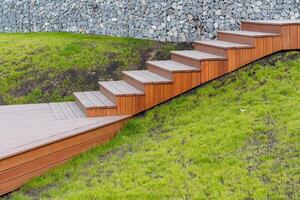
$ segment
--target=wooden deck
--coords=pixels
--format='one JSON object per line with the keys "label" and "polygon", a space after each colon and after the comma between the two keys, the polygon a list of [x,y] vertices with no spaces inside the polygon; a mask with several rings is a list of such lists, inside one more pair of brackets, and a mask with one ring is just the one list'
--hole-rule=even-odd
{"label": "wooden deck", "polygon": [[33,177],[38,175],[76,155],[96,145],[110,140],[122,127],[126,119],[167,100],[175,97],[189,90],[240,68],[254,61],[279,51],[286,50],[300,49],[300,20],[274,20],[270,21],[242,21],[241,26],[241,31],[226,31],[218,32],[218,40],[202,41],[195,41],[194,50],[178,51],[171,51],[171,60],[147,62],[147,70],[123,71],[123,80],[113,81],[99,81],[99,91],[74,92],[76,102],[70,102],[32,105],[6,106],[0,107],[0,195],[16,189]]}
{"label": "wooden deck", "polygon": [[36,176],[74,156],[98,144],[101,144],[109,140],[118,132],[127,116],[116,116],[92,118],[87,118],[75,102],[65,102],[61,103],[39,104],[28,105],[0,106],[0,136],[1,140],[0,145],[0,195],[17,188],[32,177]]}

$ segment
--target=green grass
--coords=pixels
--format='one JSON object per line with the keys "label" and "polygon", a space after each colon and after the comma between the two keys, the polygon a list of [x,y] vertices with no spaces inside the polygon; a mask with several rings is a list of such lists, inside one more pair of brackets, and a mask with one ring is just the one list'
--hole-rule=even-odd
{"label": "green grass", "polygon": [[119,79],[122,70],[135,69],[141,69],[145,68],[145,61],[152,59],[167,59],[169,55],[169,51],[178,48],[182,48],[184,46],[170,43],[162,43],[154,41],[128,38],[122,38],[103,36],[97,36],[63,33],[32,33],[28,34],[0,34],[0,104],[38,103],[43,102],[73,100],[72,92],[76,91],[93,90],[98,89],[97,80]]}
{"label": "green grass", "polygon": [[95,148],[77,157],[66,164],[28,183],[18,191],[6,197],[8,199],[67,199],[71,200],[92,199],[245,199],[299,199],[300,195],[300,159],[300,52],[290,52],[276,55],[235,72],[220,79],[209,83],[202,87],[151,110],[144,115],[131,120],[115,139],[106,145]]}

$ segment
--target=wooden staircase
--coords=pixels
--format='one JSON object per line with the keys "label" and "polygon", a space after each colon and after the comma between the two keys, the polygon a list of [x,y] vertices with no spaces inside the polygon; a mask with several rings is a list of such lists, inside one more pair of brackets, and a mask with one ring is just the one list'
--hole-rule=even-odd
{"label": "wooden staircase", "polygon": [[[123,80],[99,82],[99,91],[75,92],[76,102],[10,106],[0,107],[0,126],[2,130],[0,135],[4,145],[0,146],[0,196],[19,188],[33,177],[38,176],[52,168],[65,162],[69,159],[93,147],[104,143],[112,139],[123,126],[128,118],[191,89],[240,68],[245,65],[263,57],[282,50],[300,49],[300,20],[287,20],[283,21],[243,21],[241,25],[241,31],[220,31],[216,40],[202,41],[195,41],[193,50],[171,52],[171,60],[161,61],[147,61],[147,70],[123,71]],[[87,118],[83,115],[90,117],[100,117],[98,118]]]}
{"label": "wooden staircase", "polygon": [[283,50],[300,49],[300,20],[289,20],[273,21],[241,21],[241,31],[222,31],[218,32],[217,40],[199,41],[194,42],[194,50],[176,51],[171,51],[171,60],[161,61],[147,61],[147,70],[129,71],[123,71],[123,80],[119,81],[111,81],[99,82],[99,91],[80,92],[74,93],[77,103],[88,117],[98,117],[118,115],[135,115],[185,92],[202,84],[238,69],[247,64],[271,54]]}

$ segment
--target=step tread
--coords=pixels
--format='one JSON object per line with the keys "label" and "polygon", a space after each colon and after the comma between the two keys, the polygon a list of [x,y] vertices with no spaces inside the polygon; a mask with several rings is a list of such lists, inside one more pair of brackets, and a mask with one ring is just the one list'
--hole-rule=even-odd
{"label": "step tread", "polygon": [[96,108],[94,107],[103,108],[109,108],[117,106],[111,101],[103,94],[99,91],[87,91],[85,92],[75,92],[74,94],[78,101],[86,108]]}
{"label": "step tread", "polygon": [[209,46],[217,47],[225,49],[240,48],[254,48],[252,47],[254,46],[245,44],[229,42],[225,41],[217,40],[205,40],[203,41],[195,41],[196,44],[201,44]]}
{"label": "step tread", "polygon": [[254,37],[259,37],[274,36],[280,36],[279,34],[273,33],[260,32],[248,31],[244,31],[240,30],[242,31],[218,31],[218,33],[222,33],[231,34],[243,36]]}
{"label": "step tread", "polygon": [[208,60],[226,60],[227,58],[222,56],[211,54],[195,50],[185,50],[181,51],[171,51],[171,53],[177,55],[192,59],[201,61]]}
{"label": "step tread", "polygon": [[148,84],[153,83],[172,83],[173,81],[166,78],[158,75],[147,70],[136,70],[132,71],[123,71],[123,75],[124,74],[142,83]]}
{"label": "step tread", "polygon": [[251,23],[260,24],[277,25],[293,25],[300,24],[300,19],[293,19],[288,20],[243,20],[240,22],[245,23]]}
{"label": "step tread", "polygon": [[165,70],[171,72],[181,72],[186,71],[184,72],[193,71],[200,71],[200,69],[180,63],[170,60],[165,60],[161,61],[147,61],[147,64],[149,64]]}
{"label": "step tread", "polygon": [[113,95],[118,96],[138,95],[144,95],[144,92],[143,92],[136,88],[124,81],[120,80],[121,81],[105,81],[99,82],[99,86],[100,85],[105,88],[113,94]]}

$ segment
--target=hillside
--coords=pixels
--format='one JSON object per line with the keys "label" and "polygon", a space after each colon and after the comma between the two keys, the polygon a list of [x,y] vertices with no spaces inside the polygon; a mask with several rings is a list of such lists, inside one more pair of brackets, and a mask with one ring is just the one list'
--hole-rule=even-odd
{"label": "hillside", "polygon": [[209,83],[167,103],[161,105],[129,121],[127,125],[113,141],[83,154],[64,165],[30,182],[18,191],[8,195],[4,199],[144,199],[295,199],[299,198],[300,116],[300,52],[288,52],[274,55]]}
{"label": "hillside", "polygon": [[105,36],[98,36],[64,33],[32,33],[28,34],[0,34],[0,105],[11,104],[34,103],[73,100],[72,92],[76,91],[93,90],[98,89],[97,80],[119,79],[122,70],[142,69],[145,68],[145,61],[153,59],[167,59],[169,56],[169,51],[179,48],[189,48],[186,46],[170,43],[162,43],[154,41],[129,38],[121,38]]}

